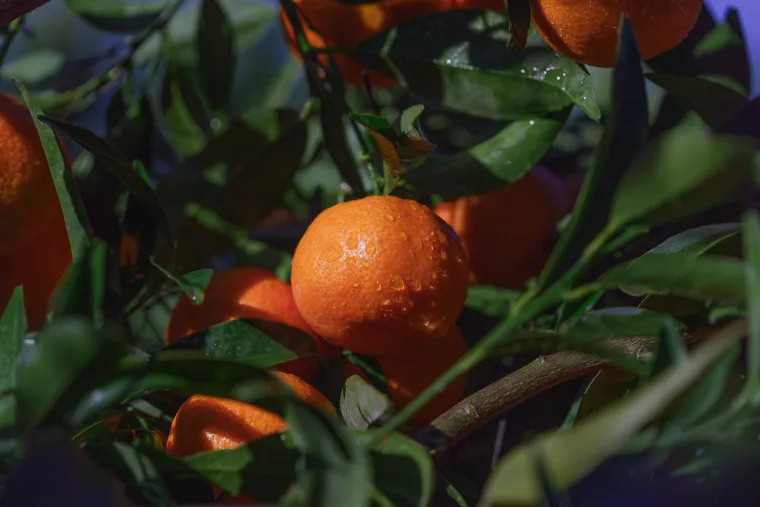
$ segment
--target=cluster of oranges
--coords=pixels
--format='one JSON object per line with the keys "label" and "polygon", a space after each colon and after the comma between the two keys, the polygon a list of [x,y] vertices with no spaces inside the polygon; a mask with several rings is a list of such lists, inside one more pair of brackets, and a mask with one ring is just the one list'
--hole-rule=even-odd
{"label": "cluster of oranges", "polygon": [[[615,62],[618,32],[621,16],[625,15],[630,21],[643,59],[650,59],[674,47],[686,36],[696,23],[704,0],[589,0],[582,2],[563,0],[530,0],[531,20],[537,31],[553,50],[578,62],[599,67],[612,67]],[[402,23],[434,13],[458,10],[487,10],[504,12],[506,3],[502,0],[384,0],[380,2],[360,3],[341,2],[337,0],[296,0],[307,41],[315,48],[356,46]],[[363,67],[346,56],[336,52],[335,61],[345,82],[359,86],[363,81]],[[383,74],[372,72],[369,79],[376,86],[387,87],[395,83]],[[281,19],[292,50],[296,48],[294,30],[283,13]],[[327,65],[327,56],[321,55],[322,64]]]}

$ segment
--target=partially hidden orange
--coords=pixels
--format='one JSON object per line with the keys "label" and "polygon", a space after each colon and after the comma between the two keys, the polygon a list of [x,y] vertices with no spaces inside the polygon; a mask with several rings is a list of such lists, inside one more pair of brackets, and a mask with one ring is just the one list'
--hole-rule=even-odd
{"label": "partially hidden orange", "polygon": [[[189,335],[219,324],[241,318],[247,318],[282,323],[307,333],[313,342],[317,353],[328,356],[332,354],[331,347],[317,336],[301,315],[294,301],[291,286],[269,271],[261,268],[244,266],[214,272],[205,291],[202,304],[196,305],[186,295],[182,295],[175,308],[165,334],[165,343],[169,345]],[[310,380],[315,379],[318,369],[318,363],[314,357],[304,357],[277,366],[280,369]],[[282,341],[284,345],[296,349],[304,343],[288,343],[287,333],[277,333],[271,337]]]}
{"label": "partially hidden orange", "polygon": [[[467,346],[458,327],[454,325],[446,336],[430,346],[419,345],[394,355],[377,357],[377,363],[386,381],[384,388],[398,409],[404,408],[441,375],[457,362],[467,351]],[[448,387],[420,409],[410,420],[411,424],[417,427],[426,425],[461,400],[467,387],[468,375],[464,374],[453,381]],[[346,376],[359,375],[369,382],[368,376],[357,366],[347,360],[344,372]]]}
{"label": "partially hidden orange", "polygon": [[454,231],[429,208],[415,201],[389,196],[372,196],[338,204],[321,212],[310,225],[298,244],[293,259],[291,279],[295,301],[302,315],[317,334],[335,345],[361,354],[376,355],[390,354],[407,348],[419,339],[443,338],[454,324],[463,307],[467,289],[467,260],[463,246]]}
{"label": "partially hidden orange", "polygon": [[488,285],[513,289],[520,289],[527,280],[539,274],[548,259],[550,249],[547,243],[556,229],[556,225],[570,210],[570,203],[564,187],[557,177],[548,169],[538,166],[516,181],[501,189],[486,194],[463,197],[454,201],[442,203],[435,207],[436,213],[452,226],[461,239],[467,252],[470,263],[470,283],[476,285]]}
{"label": "partially hidden orange", "polygon": [[[201,395],[193,395],[182,404],[172,423],[166,447],[167,453],[179,457],[184,457],[201,452],[234,448],[280,432],[286,429],[286,421],[278,415],[251,404],[235,400]],[[287,385],[299,399],[329,413],[335,413],[334,407],[320,392],[302,379],[294,375],[282,372],[273,373]]]}
{"label": "partially hidden orange", "polygon": [[[355,46],[389,30],[396,25],[433,13],[465,9],[482,9],[504,11],[504,0],[388,0],[366,3],[352,3],[335,0],[295,0],[301,14],[306,37],[310,45],[315,48]],[[363,67],[345,54],[335,53],[334,58],[337,66],[344,80],[351,85],[363,85]],[[379,72],[369,72],[370,84],[380,87],[391,87],[395,80]],[[296,55],[296,44],[294,31],[285,14],[281,12],[281,19],[290,47]],[[326,55],[320,55],[321,64],[327,67],[329,60]]]}
{"label": "partially hidden orange", "polygon": [[630,22],[643,59],[650,59],[672,48],[685,38],[695,25],[704,0],[582,0],[531,0],[532,21],[538,32],[555,51],[578,62],[598,67],[614,67],[618,43],[618,32],[622,14],[626,16]]}

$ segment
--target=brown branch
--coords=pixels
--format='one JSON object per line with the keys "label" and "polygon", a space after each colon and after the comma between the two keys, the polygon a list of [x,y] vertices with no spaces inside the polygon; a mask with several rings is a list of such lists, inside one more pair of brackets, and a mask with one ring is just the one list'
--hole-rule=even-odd
{"label": "brown branch", "polygon": [[[490,421],[527,400],[557,385],[597,372],[603,368],[612,365],[609,361],[584,353],[572,351],[565,351],[539,357],[525,366],[469,396],[438,417],[419,434],[419,440],[428,441],[432,435],[442,440],[431,449],[431,453],[436,456],[441,455],[461,440]],[[614,350],[629,356],[640,357],[651,349],[654,339],[650,337],[615,338],[606,342]],[[709,333],[709,327],[692,336],[685,338],[689,342],[698,341]]]}

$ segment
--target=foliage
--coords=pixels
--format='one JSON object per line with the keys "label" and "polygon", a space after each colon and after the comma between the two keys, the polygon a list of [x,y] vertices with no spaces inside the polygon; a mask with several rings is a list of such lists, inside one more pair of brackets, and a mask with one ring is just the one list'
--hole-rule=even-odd
{"label": "foliage", "polygon": [[[96,30],[119,38],[118,48],[48,76],[34,51],[2,65],[24,78],[13,81],[38,126],[75,259],[51,300],[48,321],[39,332],[28,332],[23,300],[28,287],[17,287],[0,316],[0,464],[0,501],[19,502],[106,495],[143,505],[214,502],[214,487],[261,502],[308,506],[562,505],[597,492],[643,474],[674,485],[682,475],[696,491],[732,466],[752,469],[760,392],[760,220],[757,210],[757,99],[751,99],[742,27],[736,11],[717,24],[707,10],[683,44],[643,65],[629,21],[623,20],[611,89],[596,86],[589,69],[546,48],[528,29],[528,0],[509,0],[507,13],[467,10],[434,13],[404,22],[353,47],[313,48],[303,35],[303,21],[291,0],[276,5],[238,0],[202,0],[183,7],[183,1],[66,0],[65,8]],[[258,265],[288,280],[291,255],[309,219],[329,205],[371,194],[397,195],[431,203],[490,192],[517,181],[540,161],[558,173],[586,174],[582,190],[542,273],[519,290],[474,285],[459,323],[470,343],[470,351],[405,408],[395,407],[372,379],[341,375],[341,359],[321,359],[318,385],[340,409],[337,419],[308,406],[277,385],[267,368],[317,353],[303,331],[259,319],[232,319],[164,347],[164,328],[181,293],[201,305],[212,270],[234,265]],[[164,453],[162,441],[181,402],[193,392],[257,403],[287,420],[287,431],[235,448],[177,458]],[[293,22],[310,96],[301,102],[290,97],[302,75],[298,58],[285,62],[267,85],[254,90],[243,68],[251,48],[266,38],[280,38],[278,9],[284,22]],[[411,416],[460,375],[470,371],[472,397],[415,434],[407,424]],[[336,58],[348,57],[398,83],[392,91],[346,87]],[[550,353],[546,369],[521,383],[536,387],[519,400],[497,390],[540,353]],[[486,422],[532,397],[554,410],[526,410],[524,427],[510,419],[495,438]],[[81,471],[66,487],[35,471],[50,449],[58,458],[56,468]],[[582,376],[592,381],[577,395],[545,390]],[[33,18],[32,14],[5,34],[0,62]],[[297,219],[265,228],[265,219],[286,207]],[[103,128],[86,123],[85,112],[104,105]],[[487,450],[473,467],[466,458],[468,444]],[[623,377],[600,372],[610,364],[628,371]],[[665,97],[651,112],[653,84]],[[240,88],[256,98],[241,108]],[[372,365],[352,357],[371,376]]]}

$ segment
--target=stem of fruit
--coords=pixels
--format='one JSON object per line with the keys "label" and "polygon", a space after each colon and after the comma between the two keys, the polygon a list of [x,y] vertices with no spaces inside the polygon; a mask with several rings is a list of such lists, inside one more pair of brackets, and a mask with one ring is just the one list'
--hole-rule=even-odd
{"label": "stem of fruit", "polygon": [[464,374],[491,355],[493,351],[526,323],[562,301],[566,290],[587,268],[607,242],[614,234],[615,230],[608,227],[602,231],[586,248],[580,257],[566,273],[543,293],[539,294],[529,291],[528,296],[518,301],[512,308],[509,315],[455,364],[438,378],[424,391],[379,429],[372,441],[375,443],[399,428],[412,416],[436,396],[448,387],[455,379]]}

